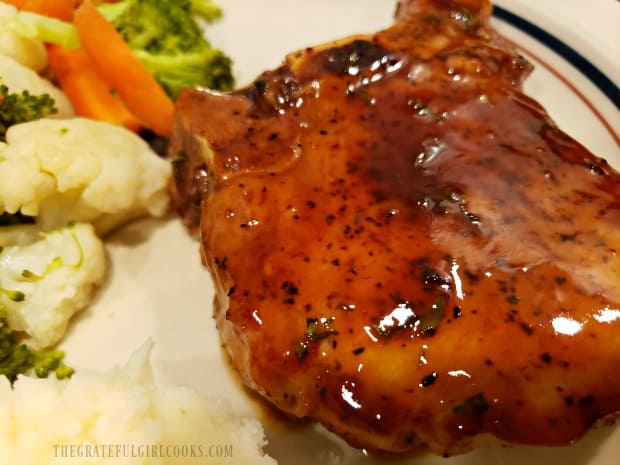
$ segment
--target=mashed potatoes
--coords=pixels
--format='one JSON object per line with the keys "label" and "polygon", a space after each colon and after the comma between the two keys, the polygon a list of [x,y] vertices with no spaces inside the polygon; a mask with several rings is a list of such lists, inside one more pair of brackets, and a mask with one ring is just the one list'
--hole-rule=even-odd
{"label": "mashed potatoes", "polygon": [[[181,387],[159,387],[154,383],[148,358],[152,344],[147,343],[134,354],[126,366],[101,373],[78,370],[71,379],[63,381],[22,377],[17,380],[12,390],[6,378],[0,377],[0,463],[15,465],[78,464],[182,464],[275,465],[275,461],[261,452],[265,443],[262,428],[258,422],[236,416],[230,412],[225,402],[220,399],[205,399],[190,389]],[[107,457],[92,457],[98,454]]]}

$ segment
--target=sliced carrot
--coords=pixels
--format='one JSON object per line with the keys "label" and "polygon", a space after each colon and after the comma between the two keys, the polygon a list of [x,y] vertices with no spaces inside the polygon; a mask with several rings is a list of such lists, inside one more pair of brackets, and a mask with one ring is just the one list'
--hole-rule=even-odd
{"label": "sliced carrot", "polygon": [[84,51],[72,49],[56,45],[48,45],[48,65],[62,89],[72,103],[77,115],[124,126],[129,129],[138,132],[143,126],[140,121],[129,111],[124,103],[113,92],[109,85],[98,74],[89,57]]}
{"label": "sliced carrot", "polygon": [[171,136],[174,106],[172,101],[158,83],[135,56],[129,47],[115,29],[96,8],[91,0],[84,0],[80,6],[75,10],[73,21],[76,27],[83,48],[89,56],[98,73],[120,96],[131,112],[139,118],[152,131],[163,136]]}
{"label": "sliced carrot", "polygon": [[72,21],[74,11],[79,2],[78,0],[26,0],[22,2],[21,10],[27,11],[51,17],[65,21]]}
{"label": "sliced carrot", "polygon": [[18,9],[21,9],[26,0],[3,0],[3,2],[8,4],[12,5]]}

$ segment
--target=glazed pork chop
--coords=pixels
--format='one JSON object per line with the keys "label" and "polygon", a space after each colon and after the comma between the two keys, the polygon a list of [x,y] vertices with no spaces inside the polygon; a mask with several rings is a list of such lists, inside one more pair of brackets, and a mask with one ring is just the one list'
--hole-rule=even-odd
{"label": "glazed pork chop", "polygon": [[372,35],[361,35],[294,53],[279,68],[263,73],[251,86],[226,94],[187,89],[179,98],[171,154],[175,168],[174,200],[189,229],[199,228],[204,259],[216,285],[215,315],[222,340],[242,380],[287,414],[315,419],[356,447],[400,453],[459,454],[488,441],[562,446],[580,438],[596,421],[620,411],[620,174],[558,128],[539,104],[522,93],[520,85],[532,66],[489,26],[491,7],[487,0],[412,0],[400,2],[394,26]]}

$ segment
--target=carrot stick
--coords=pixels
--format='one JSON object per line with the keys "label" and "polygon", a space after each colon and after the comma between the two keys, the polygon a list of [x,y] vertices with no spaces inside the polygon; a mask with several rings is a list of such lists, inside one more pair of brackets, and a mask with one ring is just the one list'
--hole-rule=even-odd
{"label": "carrot stick", "polygon": [[89,57],[84,51],[72,49],[56,45],[48,45],[48,66],[56,78],[60,86],[72,103],[76,114],[82,116],[123,126],[136,132],[142,129],[142,124],[127,108],[123,102],[115,95],[109,85],[99,75],[95,69]]}
{"label": "carrot stick", "polygon": [[65,21],[72,21],[73,13],[78,3],[78,0],[26,0],[22,2],[21,10],[56,18]]}
{"label": "carrot stick", "polygon": [[90,58],[99,75],[118,93],[129,109],[136,116],[150,129],[161,136],[171,136],[174,106],[172,101],[161,87],[136,57],[120,35],[95,7],[91,0],[84,0],[80,6],[75,11],[73,20],[83,47]]}
{"label": "carrot stick", "polygon": [[26,0],[3,0],[3,2],[8,4],[12,5],[18,9],[21,9]]}

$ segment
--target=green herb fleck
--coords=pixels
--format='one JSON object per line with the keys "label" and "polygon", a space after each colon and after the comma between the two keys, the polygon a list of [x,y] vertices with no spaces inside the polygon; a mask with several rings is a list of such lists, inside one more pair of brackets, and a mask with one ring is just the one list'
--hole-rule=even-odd
{"label": "green herb fleck", "polygon": [[[413,328],[416,333],[423,336],[429,336],[433,335],[441,321],[445,312],[446,302],[444,295],[438,296],[428,312],[423,315],[418,315],[414,310],[415,305],[392,292],[390,296],[397,306],[390,314],[386,316],[379,322],[371,325],[374,333],[380,337],[385,339],[391,337],[397,332],[406,328]],[[404,311],[408,312],[406,315]]]}
{"label": "green herb fleck", "polygon": [[489,407],[489,405],[484,397],[483,393],[478,393],[459,404],[454,407],[454,413],[474,416],[476,417],[482,415]]}
{"label": "green herb fleck", "polygon": [[297,358],[299,362],[301,362],[307,357],[308,353],[308,346],[307,341],[303,340],[302,340],[295,343],[295,353]]}
{"label": "green herb fleck", "polygon": [[329,325],[333,322],[334,318],[328,318],[330,319],[323,318],[319,319],[313,318],[307,318],[307,325],[305,334],[308,340],[312,342],[320,341],[332,335],[337,334],[337,332],[333,330],[329,329]]}
{"label": "green herb fleck", "polygon": [[442,294],[436,298],[436,299],[429,312],[421,317],[420,318],[420,322],[418,328],[421,334],[428,334],[430,335],[435,332],[442,319],[445,312],[445,298]]}
{"label": "green herb fleck", "polygon": [[303,338],[295,343],[295,353],[299,362],[302,362],[307,356],[309,352],[309,344],[319,342],[331,336],[338,334],[338,332],[330,328],[330,326],[336,318],[308,318],[306,321],[306,329],[304,333],[304,338]]}

